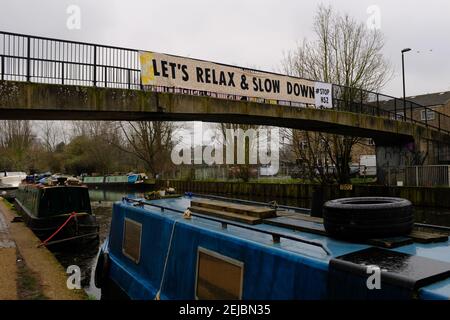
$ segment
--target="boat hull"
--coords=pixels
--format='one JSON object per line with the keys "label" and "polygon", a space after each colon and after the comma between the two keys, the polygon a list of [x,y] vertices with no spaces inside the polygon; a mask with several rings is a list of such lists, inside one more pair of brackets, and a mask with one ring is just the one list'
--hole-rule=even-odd
{"label": "boat hull", "polygon": [[[86,213],[78,213],[76,217],[70,219],[68,223],[56,234],[52,238],[49,242],[58,241],[71,238],[78,237],[71,242],[84,242],[98,239],[99,226],[94,215]],[[43,218],[38,218],[32,215],[21,202],[15,199],[15,203],[16,207],[21,214],[26,225],[35,233],[37,237],[44,241],[54,234],[69,218],[71,214],[64,214]]]}
{"label": "boat hull", "polygon": [[[295,230],[264,223],[252,226],[233,221],[208,217],[200,214],[192,216],[186,213],[193,200],[189,196],[176,199],[164,199],[151,201],[125,199],[114,204],[109,237],[102,246],[96,270],[96,277],[106,298],[122,297],[124,293],[128,298],[140,300],[151,299],[192,300],[196,299],[293,300],[356,299],[447,299],[450,295],[450,262],[444,252],[450,252],[450,243],[447,236],[440,244],[437,251],[435,245],[405,244],[398,249],[383,249],[362,243],[346,242],[312,232],[299,232]],[[367,284],[368,274],[363,266],[376,265],[384,266],[389,263],[387,274],[381,278],[382,290],[372,290]],[[370,251],[375,260],[361,266],[358,261],[370,261],[363,255]],[[423,257],[416,254],[418,246],[426,253]],[[317,223],[306,222],[311,227],[317,227]],[[420,275],[408,271],[421,270]],[[392,255],[398,263],[392,265]]]}

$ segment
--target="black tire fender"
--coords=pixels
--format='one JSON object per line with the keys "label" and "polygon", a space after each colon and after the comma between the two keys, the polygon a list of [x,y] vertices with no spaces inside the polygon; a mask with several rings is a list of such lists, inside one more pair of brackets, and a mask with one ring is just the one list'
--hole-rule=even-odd
{"label": "black tire fender", "polygon": [[357,197],[351,198],[336,199],[329,201],[324,204],[323,216],[325,229],[329,235],[339,238],[350,238],[367,239],[381,237],[401,236],[409,233],[412,229],[414,222],[414,215],[412,203],[407,199],[387,197]]}

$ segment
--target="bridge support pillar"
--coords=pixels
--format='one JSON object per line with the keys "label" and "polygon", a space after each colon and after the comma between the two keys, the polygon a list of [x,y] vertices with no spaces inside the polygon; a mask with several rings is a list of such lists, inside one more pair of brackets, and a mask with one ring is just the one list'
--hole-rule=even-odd
{"label": "bridge support pillar", "polygon": [[402,181],[402,171],[405,166],[424,165],[438,164],[437,149],[434,142],[418,138],[414,141],[394,143],[380,142],[382,143],[376,143],[377,178],[378,182],[385,185],[397,185],[397,181]]}

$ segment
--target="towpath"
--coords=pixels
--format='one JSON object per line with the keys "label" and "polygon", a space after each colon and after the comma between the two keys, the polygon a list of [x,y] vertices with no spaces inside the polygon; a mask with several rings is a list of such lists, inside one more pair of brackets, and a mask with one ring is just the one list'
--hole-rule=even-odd
{"label": "towpath", "polygon": [[88,298],[83,290],[69,290],[66,285],[67,277],[68,276],[63,268],[49,250],[43,247],[38,248],[39,240],[29,228],[27,228],[23,222],[12,222],[16,215],[0,196],[0,300],[35,299],[68,300],[79,300]]}

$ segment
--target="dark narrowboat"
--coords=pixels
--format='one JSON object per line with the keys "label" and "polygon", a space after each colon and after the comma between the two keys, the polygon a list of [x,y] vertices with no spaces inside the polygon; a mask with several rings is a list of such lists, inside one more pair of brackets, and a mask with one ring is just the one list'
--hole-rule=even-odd
{"label": "dark narrowboat", "polygon": [[48,245],[53,244],[73,244],[98,239],[99,226],[94,215],[92,213],[89,194],[87,186],[68,184],[65,179],[58,179],[58,181],[48,184],[22,183],[17,190],[15,200],[15,205],[27,226],[43,241],[48,240]]}
{"label": "dark narrowboat", "polygon": [[[177,198],[152,200],[126,198],[114,204],[110,233],[100,251],[95,272],[95,284],[102,289],[102,298],[161,299],[282,299],[286,300],[309,299],[450,299],[450,243],[448,237],[450,228],[413,223],[410,202],[404,199],[344,200],[336,204],[330,203],[336,207],[329,220],[324,212],[324,218],[310,217],[308,209],[297,208],[225,198],[188,194]],[[341,237],[347,230],[355,239],[345,239]],[[361,238],[363,232],[374,238]],[[381,226],[382,220],[387,222],[386,228]],[[377,212],[377,206],[386,208]],[[351,212],[348,208],[358,208]]]}

